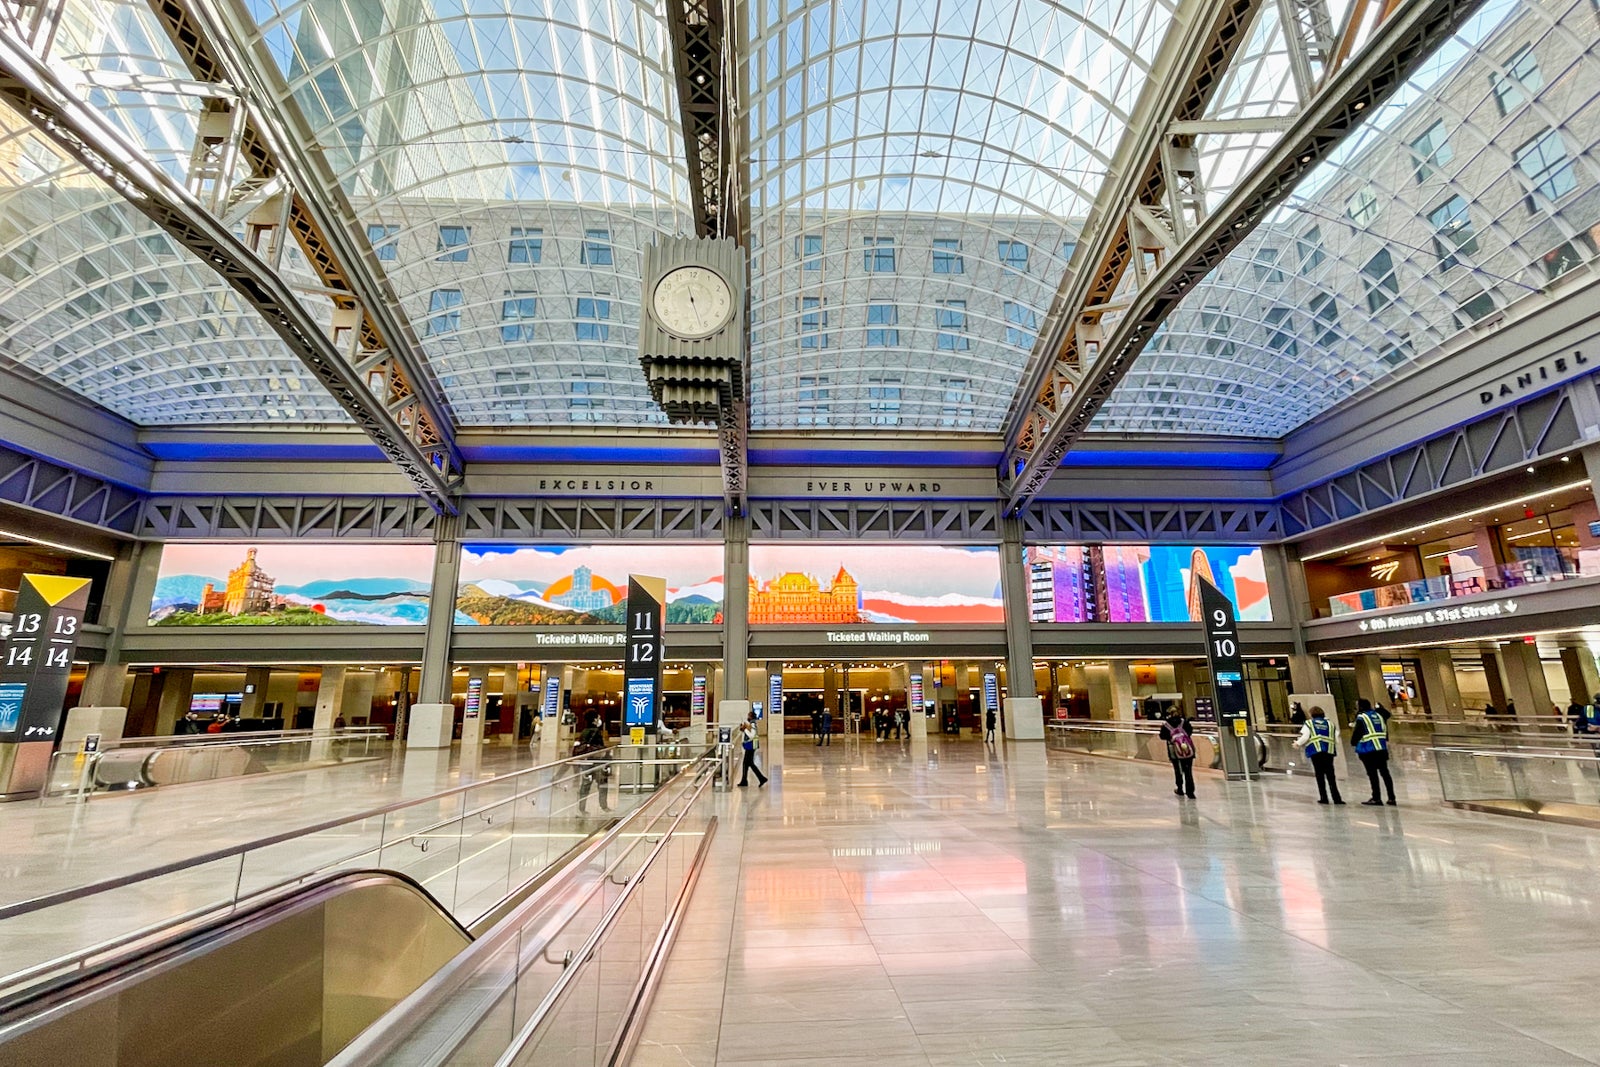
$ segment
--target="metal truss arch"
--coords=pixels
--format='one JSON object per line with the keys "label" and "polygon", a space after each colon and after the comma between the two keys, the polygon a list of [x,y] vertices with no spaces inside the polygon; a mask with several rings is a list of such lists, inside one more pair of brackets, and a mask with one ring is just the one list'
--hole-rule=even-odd
{"label": "metal truss arch", "polygon": [[1121,542],[1203,544],[1251,544],[1277,541],[1284,536],[1284,523],[1277,504],[1269,502],[1207,503],[1171,502],[1035,501],[1020,513],[1027,543]]}
{"label": "metal truss arch", "polygon": [[332,540],[366,541],[375,540],[431,541],[439,515],[423,501],[414,497],[362,496],[300,496],[270,497],[224,496],[155,496],[147,498],[135,533],[145,540]]}

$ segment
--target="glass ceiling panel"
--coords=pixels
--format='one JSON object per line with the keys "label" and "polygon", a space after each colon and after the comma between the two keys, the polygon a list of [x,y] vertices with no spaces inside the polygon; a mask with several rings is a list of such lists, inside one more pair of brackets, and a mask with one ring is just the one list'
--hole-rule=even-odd
{"label": "glass ceiling panel", "polygon": [[753,425],[756,429],[897,427],[997,431],[1073,247],[1172,16],[1171,1],[1109,0],[1070,5],[1034,0],[863,0],[811,3],[759,0],[748,5],[749,36],[742,59],[752,229]]}
{"label": "glass ceiling panel", "polygon": [[14,111],[0,105],[0,339],[0,361],[58,383],[141,425],[236,425],[266,423],[293,428],[348,421],[343,411],[254,311],[245,307],[208,266],[177,244],[100,181],[63,156]]}
{"label": "glass ceiling panel", "polygon": [[573,0],[248,0],[259,34],[372,245],[460,424],[662,424],[637,362],[641,249],[658,235],[693,231],[675,92],[667,69],[667,30],[653,3],[634,0],[590,3]]}
{"label": "glass ceiling panel", "polygon": [[1290,199],[1193,292],[1174,313],[1095,420],[1094,430],[1281,437],[1364,388],[1414,369],[1505,320],[1528,313],[1595,277],[1600,229],[1600,20],[1593,0],[1491,0],[1362,130],[1301,182]]}

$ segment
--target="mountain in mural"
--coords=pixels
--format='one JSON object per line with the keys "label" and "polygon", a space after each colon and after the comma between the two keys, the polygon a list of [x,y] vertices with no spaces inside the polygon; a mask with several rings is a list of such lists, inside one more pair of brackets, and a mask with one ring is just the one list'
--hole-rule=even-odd
{"label": "mountain in mural", "polygon": [[887,591],[863,591],[861,595],[861,613],[865,621],[876,623],[941,624],[969,624],[980,625],[1003,624],[1003,603],[999,597],[985,598],[948,594],[937,597],[919,597]]}

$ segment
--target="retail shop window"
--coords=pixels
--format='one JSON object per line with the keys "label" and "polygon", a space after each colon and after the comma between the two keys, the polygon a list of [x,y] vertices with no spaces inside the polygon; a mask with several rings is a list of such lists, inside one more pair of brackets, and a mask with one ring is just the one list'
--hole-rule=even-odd
{"label": "retail shop window", "polygon": [[821,349],[829,347],[829,335],[825,332],[828,325],[828,312],[825,299],[814,297],[802,297],[800,301],[800,348],[805,349]]}
{"label": "retail shop window", "polygon": [[534,323],[537,311],[537,298],[534,293],[525,291],[507,291],[502,302],[501,321],[501,338],[505,343],[533,342],[535,330]]}
{"label": "retail shop window", "polygon": [[867,308],[867,325],[865,343],[866,347],[897,347],[900,341],[898,328],[898,307],[893,304],[869,304]]}
{"label": "retail shop window", "polygon": [[1003,307],[1003,313],[1007,325],[1005,333],[1006,344],[1019,348],[1031,349],[1037,336],[1037,314],[1031,307],[1012,301],[1005,301]]}
{"label": "retail shop window", "polygon": [[966,334],[967,322],[967,302],[963,300],[942,300],[936,311],[937,332],[936,337],[936,348],[941,351],[969,351],[969,339]]}
{"label": "retail shop window", "polygon": [[803,235],[797,239],[797,251],[802,259],[804,271],[820,271],[822,264],[823,239],[820,235]]}
{"label": "retail shop window", "polygon": [[1300,264],[1300,272],[1304,275],[1324,261],[1325,257],[1321,242],[1320,227],[1313,226],[1296,239],[1296,246]]}
{"label": "retail shop window", "polygon": [[1278,264],[1279,260],[1279,249],[1271,246],[1258,248],[1254,255],[1252,265],[1256,280],[1262,282],[1280,283],[1285,280],[1284,273]]}
{"label": "retail shop window", "polygon": [[1331,294],[1324,292],[1318,294],[1311,299],[1308,305],[1315,321],[1315,342],[1319,347],[1330,348],[1339,342],[1339,320],[1336,300]]}
{"label": "retail shop window", "polygon": [[396,261],[398,257],[398,245],[397,236],[401,227],[397,225],[369,224],[366,229],[367,235],[377,259],[386,262]]}
{"label": "retail shop window", "polygon": [[1573,160],[1569,157],[1562,136],[1554,129],[1547,129],[1516,149],[1514,155],[1517,165],[1530,184],[1530,194],[1524,199],[1530,214],[1539,211],[1535,193],[1549,201],[1556,201],[1577,187]]}
{"label": "retail shop window", "polygon": [[608,299],[594,298],[578,298],[576,302],[577,314],[577,321],[575,325],[575,336],[577,341],[605,341],[609,339],[609,322],[611,310],[611,303]]}
{"label": "retail shop window", "polygon": [[1500,114],[1503,118],[1524,103],[1531,94],[1543,87],[1542,73],[1530,45],[1523,45],[1507,60],[1504,73],[1495,73],[1490,77],[1493,94]]}
{"label": "retail shop window", "polygon": [[580,250],[580,264],[592,266],[613,266],[613,253],[609,229],[587,229]]}
{"label": "retail shop window", "polygon": [[536,265],[542,261],[542,229],[538,228],[511,227],[507,259],[508,264]]}
{"label": "retail shop window", "polygon": [[830,395],[829,380],[826,375],[799,376],[796,409],[796,422],[798,426],[809,427],[819,427],[828,425],[830,410]]}
{"label": "retail shop window", "polygon": [[1350,219],[1359,226],[1366,227],[1376,220],[1380,212],[1378,200],[1371,186],[1364,186],[1347,200],[1347,213]]}
{"label": "retail shop window", "polygon": [[892,426],[899,425],[903,383],[899,378],[876,377],[868,377],[868,406],[869,424],[879,426]]}
{"label": "retail shop window", "polygon": [[1398,280],[1392,256],[1387,249],[1380,249],[1362,268],[1362,272],[1367,304],[1370,311],[1379,312],[1391,305],[1398,295]]}
{"label": "retail shop window", "polygon": [[1296,325],[1291,309],[1281,305],[1276,305],[1266,310],[1265,321],[1268,329],[1267,340],[1267,348],[1291,359],[1297,357],[1299,353],[1298,343],[1295,337]]}
{"label": "retail shop window", "polygon": [[932,268],[933,274],[956,275],[964,274],[964,257],[960,254],[961,244],[960,239],[937,238],[933,240]]}
{"label": "retail shop window", "polygon": [[1426,180],[1452,160],[1453,150],[1447,138],[1447,133],[1443,122],[1436,122],[1419,137],[1410,143],[1415,161],[1415,176],[1418,184]]}
{"label": "retail shop window", "polygon": [[1028,271],[1029,250],[1026,243],[1015,240],[1000,240],[998,244],[998,257],[1001,265],[1007,269],[1023,273]]}
{"label": "retail shop window", "polygon": [[438,230],[438,237],[436,249],[440,254],[436,256],[438,262],[468,262],[471,227],[456,225],[439,225]]}
{"label": "retail shop window", "polygon": [[432,291],[430,298],[430,314],[427,327],[427,336],[441,336],[459,331],[461,322],[462,291],[458,289],[437,289]]}
{"label": "retail shop window", "polygon": [[1459,255],[1470,255],[1477,251],[1478,245],[1465,199],[1459,195],[1454,195],[1429,213],[1428,218],[1434,229],[1434,246],[1441,270],[1448,270],[1460,264]]}
{"label": "retail shop window", "polygon": [[863,269],[869,273],[895,273],[896,267],[894,241],[892,237],[865,237],[863,241]]}
{"label": "retail shop window", "polygon": [[971,380],[964,377],[941,378],[940,384],[942,392],[941,419],[941,428],[965,429],[972,426],[975,415],[975,403]]}
{"label": "retail shop window", "polygon": [[568,407],[571,420],[575,422],[598,422],[604,420],[604,407],[605,377],[599,374],[583,374],[571,381],[569,385]]}

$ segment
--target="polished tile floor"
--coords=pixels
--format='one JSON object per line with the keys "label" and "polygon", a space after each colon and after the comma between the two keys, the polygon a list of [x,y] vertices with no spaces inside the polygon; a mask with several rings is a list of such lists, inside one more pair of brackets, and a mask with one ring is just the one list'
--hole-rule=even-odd
{"label": "polished tile floor", "polygon": [[792,742],[770,757],[780,769],[767,789],[734,790],[634,1063],[661,1064],[1283,1064],[1559,1064],[1600,1062],[1600,1003],[1594,995],[1600,911],[1600,832],[1438,808],[1435,781],[1402,770],[1400,808],[1318,807],[1308,778],[1278,778],[1250,787],[1203,775],[1197,802],[1175,799],[1166,768],[1079,756],[1019,743],[992,749],[971,741],[814,746]]}

